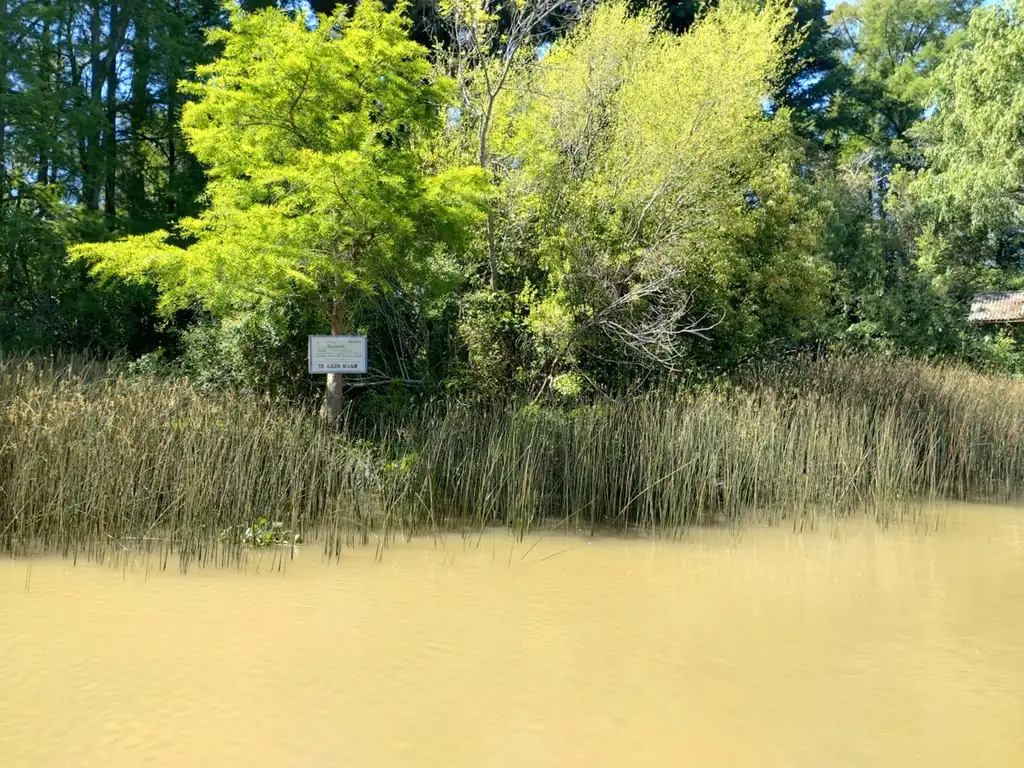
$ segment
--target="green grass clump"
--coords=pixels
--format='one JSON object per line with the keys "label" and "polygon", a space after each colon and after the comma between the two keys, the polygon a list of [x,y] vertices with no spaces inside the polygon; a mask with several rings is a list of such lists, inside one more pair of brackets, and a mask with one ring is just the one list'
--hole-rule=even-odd
{"label": "green grass clump", "polygon": [[200,395],[186,381],[123,377],[99,363],[73,359],[45,362],[11,358],[0,362],[0,551],[17,555],[56,552],[70,557],[157,553],[181,564],[234,561],[251,546],[291,547],[297,540],[318,541],[335,556],[344,544],[422,531],[470,530],[494,523],[521,532],[556,523],[571,531],[627,530],[676,531],[692,525],[814,519],[869,508],[884,517],[894,505],[930,499],[1013,499],[1024,485],[1024,386],[1018,381],[918,363],[846,359],[758,369],[729,386],[694,393],[658,394],[572,409],[514,405],[433,405],[402,421],[360,426],[361,441],[352,429],[328,430],[308,411],[231,395]]}

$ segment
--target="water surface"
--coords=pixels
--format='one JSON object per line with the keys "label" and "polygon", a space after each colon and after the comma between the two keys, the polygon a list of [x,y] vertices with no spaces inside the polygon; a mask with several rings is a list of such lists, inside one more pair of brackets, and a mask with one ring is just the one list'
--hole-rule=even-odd
{"label": "water surface", "polygon": [[500,532],[475,541],[418,539],[392,548],[376,563],[372,549],[344,552],[340,563],[324,564],[317,550],[307,547],[282,571],[254,558],[245,570],[196,569],[186,575],[49,560],[0,561],[0,766],[418,766],[454,768],[546,766],[1020,766],[1024,760],[1024,511],[974,506],[947,510],[937,531],[911,525],[885,530],[860,522],[795,534],[791,528],[698,532],[678,542],[550,537],[515,543]]}

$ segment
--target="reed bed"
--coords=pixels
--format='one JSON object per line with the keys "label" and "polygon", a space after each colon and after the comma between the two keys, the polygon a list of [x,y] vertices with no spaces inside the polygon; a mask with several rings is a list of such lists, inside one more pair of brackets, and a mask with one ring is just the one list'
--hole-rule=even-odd
{"label": "reed bed", "polygon": [[375,475],[363,454],[343,436],[320,429],[307,414],[227,396],[212,398],[199,395],[185,382],[126,378],[109,374],[101,365],[75,360],[56,363],[0,362],[0,552],[19,554],[49,552],[100,559],[108,555],[159,553],[165,560],[174,554],[182,564],[233,561],[248,546],[293,544],[313,530],[331,552],[368,530],[369,509],[377,494]]}
{"label": "reed bed", "polygon": [[493,524],[521,532],[552,525],[579,532],[638,529],[662,533],[699,525],[791,520],[797,525],[869,508],[884,522],[893,508],[930,499],[1014,500],[1024,486],[1024,385],[1015,380],[910,362],[843,360],[756,369],[727,385],[683,394],[659,394],[572,409],[528,406],[433,405],[402,421],[328,431],[307,411],[234,396],[199,395],[187,382],[125,377],[98,363],[77,359],[45,361],[0,360],[0,552],[20,555],[44,552],[95,558],[141,554],[190,563],[231,563],[252,547],[290,547],[297,541],[317,541],[333,556],[346,544],[424,531],[471,531]]}

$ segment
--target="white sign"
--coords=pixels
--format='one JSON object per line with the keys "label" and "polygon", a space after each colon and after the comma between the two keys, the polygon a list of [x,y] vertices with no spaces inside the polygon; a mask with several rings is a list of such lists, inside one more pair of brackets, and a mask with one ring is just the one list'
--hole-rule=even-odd
{"label": "white sign", "polygon": [[358,335],[309,335],[308,340],[309,374],[328,374],[332,373],[353,374],[365,374],[368,370],[367,336]]}

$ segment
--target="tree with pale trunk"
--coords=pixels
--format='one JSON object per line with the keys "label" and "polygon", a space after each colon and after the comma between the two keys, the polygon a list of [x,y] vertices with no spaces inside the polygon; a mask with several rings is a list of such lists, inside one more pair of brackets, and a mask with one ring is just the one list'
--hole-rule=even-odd
{"label": "tree with pale trunk", "polygon": [[[459,85],[460,97],[458,119],[463,125],[462,134],[470,138],[465,149],[488,175],[494,185],[500,185],[504,178],[507,158],[492,152],[492,135],[502,99],[508,98],[507,92],[524,68],[537,59],[541,43],[555,25],[570,26],[580,6],[560,0],[440,0],[439,8],[451,42],[448,51],[440,51],[443,64]],[[499,271],[494,214],[490,213],[486,220],[488,282],[492,291],[498,289]]]}
{"label": "tree with pale trunk", "polygon": [[820,314],[824,268],[818,257],[814,214],[797,169],[800,159],[788,108],[768,103],[792,56],[792,8],[782,1],[757,4],[733,0],[706,12],[685,36],[665,32],[655,11],[633,13],[623,2],[602,4],[584,14],[575,29],[529,65],[515,71],[491,118],[491,156],[508,158],[493,216],[509,262],[530,264],[517,297],[526,339],[542,381],[553,386],[582,370],[582,361],[601,360],[606,370],[622,363],[666,375],[682,371],[702,348],[713,348],[714,336],[736,340],[731,349],[720,344],[716,356],[738,355],[769,338],[802,334]]}
{"label": "tree with pale trunk", "polygon": [[[487,184],[479,167],[431,168],[424,146],[443,125],[446,107],[456,95],[453,82],[437,76],[424,48],[410,40],[402,6],[386,13],[378,0],[365,0],[349,15],[344,9],[311,25],[305,18],[271,9],[249,14],[235,9],[229,30],[211,33],[224,52],[183,87],[197,98],[182,114],[182,128],[191,150],[208,168],[207,206],[199,216],[181,221],[177,229],[75,248],[73,257],[90,261],[95,274],[155,283],[160,291],[160,309],[168,314],[197,303],[206,311],[225,314],[260,301],[298,296],[321,308],[333,334],[351,333],[346,306],[357,295],[422,290],[485,214]],[[333,420],[342,410],[341,376],[329,374],[322,415]]]}

